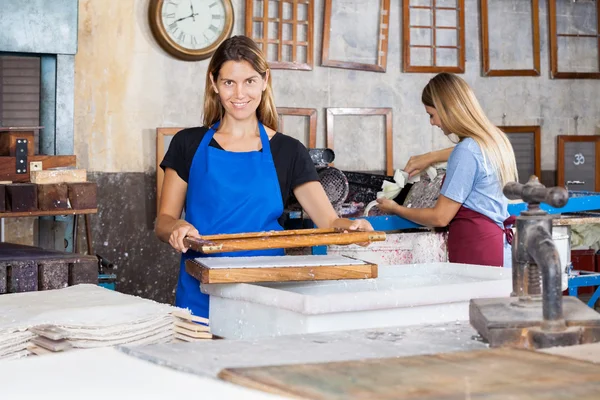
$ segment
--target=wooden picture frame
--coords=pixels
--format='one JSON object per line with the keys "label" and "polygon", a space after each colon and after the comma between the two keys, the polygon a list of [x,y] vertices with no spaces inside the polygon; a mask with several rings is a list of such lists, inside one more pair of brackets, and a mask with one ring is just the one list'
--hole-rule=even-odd
{"label": "wooden picture frame", "polygon": [[[500,129],[509,136],[512,134],[520,134],[531,133],[533,134],[534,152],[534,175],[541,180],[541,126],[498,126],[499,130]],[[526,183],[529,177],[519,176],[521,183]],[[517,159],[517,168],[519,165],[518,154],[514,154]]]}
{"label": "wooden picture frame", "polygon": [[[596,1],[596,34],[564,33],[557,32],[557,21],[556,0],[548,0],[549,37],[550,51],[551,78],[556,79],[600,79],[600,3]],[[559,71],[558,60],[558,37],[585,38],[596,38],[598,65],[599,70],[596,72],[575,72]],[[577,5],[572,3],[573,6]]]}
{"label": "wooden picture frame", "polygon": [[[464,73],[465,69],[465,23],[464,0],[456,0],[457,7],[449,7],[437,6],[438,0],[431,0],[431,6],[417,5],[412,5],[412,0],[404,0],[402,13],[403,35],[402,41],[403,45],[403,66],[404,72],[429,73],[449,72],[454,73]],[[415,48],[431,49],[431,65],[411,65],[411,49]],[[457,66],[443,66],[437,64],[438,49],[447,50],[455,49],[457,53]],[[431,42],[429,45],[421,44],[411,44],[411,29],[429,29],[431,32]],[[446,26],[437,26],[437,11],[456,11],[457,21],[456,27]],[[437,30],[457,30],[456,46],[448,45],[437,45]],[[431,14],[430,25],[412,25],[411,20],[411,10],[429,10]]]}
{"label": "wooden picture frame", "polygon": [[335,116],[366,116],[381,115],[385,117],[386,161],[386,174],[389,176],[393,176],[394,172],[393,163],[393,141],[392,118],[392,108],[327,108],[327,124],[326,147],[333,150],[334,148],[334,120]]}
{"label": "wooden picture frame", "polygon": [[172,137],[178,132],[186,128],[178,127],[174,127],[172,128],[156,128],[157,135],[156,144],[156,199],[157,213],[158,213],[160,202],[160,196],[162,189],[164,178],[164,172],[160,166],[161,163],[168,149],[165,145],[165,137]]}
{"label": "wooden picture frame", "polygon": [[323,34],[321,66],[377,72],[386,72],[387,64],[387,53],[389,37],[389,20],[390,0],[376,0],[380,2],[379,23],[379,29],[377,55],[377,64],[369,64],[356,62],[344,61],[330,59],[329,52],[329,47],[331,35],[331,22],[333,3],[334,0],[324,0]]}
{"label": "wooden picture frame", "polygon": [[492,69],[490,63],[488,7],[488,1],[495,1],[493,0],[480,0],[481,32],[481,48],[482,58],[483,76],[539,76],[541,71],[540,64],[540,42],[539,19],[539,0],[530,0],[532,12],[532,33],[533,69]]}
{"label": "wooden picture frame", "polygon": [[317,115],[317,110],[312,108],[297,108],[281,107],[277,107],[277,111],[280,117],[279,122],[279,126],[278,130],[281,132],[284,130],[283,123],[281,116],[285,115],[296,116],[303,116],[309,118],[309,138],[307,148],[316,148]]}
{"label": "wooden picture frame", "polygon": [[[251,38],[261,47],[271,69],[313,70],[313,61],[314,45],[313,35],[314,29],[314,0],[280,0],[272,1],[266,0],[259,2],[263,7],[261,16],[255,16],[255,0],[246,0],[245,35]],[[269,3],[277,3],[276,17],[269,17],[270,10]],[[299,19],[298,6],[306,6],[306,19]],[[276,37],[269,37],[269,25],[278,27]],[[277,46],[276,59],[270,58],[269,46]],[[306,40],[299,39],[299,32],[305,26],[306,32]],[[285,7],[291,7],[291,18],[285,18]],[[286,25],[290,27],[291,37],[284,33]],[[289,60],[283,60],[288,57],[284,52],[285,47],[290,49]],[[304,49],[305,59],[300,59],[300,49]],[[261,27],[257,33],[255,30],[255,24]]]}
{"label": "wooden picture frame", "polygon": [[[586,146],[586,150],[593,149],[595,154],[595,163],[594,168],[595,176],[592,191],[600,192],[600,170],[599,166],[600,158],[600,136],[594,135],[581,135],[577,136],[565,135],[559,135],[557,138],[557,186],[564,186],[568,184],[567,178],[565,158],[567,154],[566,148],[565,148],[568,143],[590,143],[590,146]],[[574,163],[582,161],[578,159],[573,162]],[[572,187],[573,190],[577,190],[577,187]],[[585,160],[583,160],[580,164],[584,164]]]}

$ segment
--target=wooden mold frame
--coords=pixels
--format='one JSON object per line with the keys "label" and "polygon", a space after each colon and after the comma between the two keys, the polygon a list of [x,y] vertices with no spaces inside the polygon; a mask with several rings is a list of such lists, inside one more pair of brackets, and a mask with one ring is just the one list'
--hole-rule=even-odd
{"label": "wooden mold frame", "polygon": [[541,179],[541,126],[498,126],[498,128],[508,135],[515,133],[533,133],[534,137],[534,172],[538,179]]}
{"label": "wooden mold frame", "polygon": [[[372,279],[378,277],[378,265],[366,261],[361,264],[353,263],[349,260],[348,264],[324,265],[294,265],[290,259],[290,266],[271,266],[236,268],[210,268],[193,259],[186,260],[186,271],[204,284],[227,283],[277,282],[330,280],[351,279]],[[294,258],[296,256],[288,256]]]}
{"label": "wooden mold frame", "polygon": [[387,238],[385,232],[373,231],[365,231],[339,232],[334,229],[302,229],[298,230],[292,230],[230,234],[206,235],[199,238],[184,237],[184,245],[194,251],[204,254],[208,254],[254,250],[308,247],[320,245],[344,245],[379,241],[383,241]]}
{"label": "wooden mold frame", "polygon": [[[438,0],[431,0],[431,6],[417,5],[412,5],[413,0],[404,0],[403,5],[403,64],[404,72],[429,73],[449,72],[456,73],[464,73],[465,67],[465,23],[464,0],[456,0],[457,7],[446,7],[437,5]],[[427,48],[431,49],[432,54],[432,65],[428,66],[423,66],[411,65],[411,48]],[[437,66],[437,49],[455,49],[457,52],[457,66]],[[441,29],[456,30],[457,38],[457,46],[441,45],[436,45],[436,31]],[[411,44],[411,29],[431,29],[431,45],[415,45]],[[410,13],[411,9],[416,9],[429,10],[431,14],[431,25],[412,25],[410,19]],[[447,11],[455,10],[457,14],[457,26],[437,26],[436,13],[438,10]]]}
{"label": "wooden mold frame", "polygon": [[317,115],[317,110],[312,108],[300,108],[278,107],[277,111],[280,117],[279,122],[279,126],[278,130],[282,133],[284,129],[283,120],[281,116],[285,115],[296,116],[303,116],[309,118],[309,133],[308,148],[316,148]]}
{"label": "wooden mold frame", "polygon": [[540,43],[539,20],[539,0],[530,0],[531,4],[532,33],[533,69],[492,69],[490,65],[489,38],[488,3],[495,0],[480,0],[481,26],[481,37],[483,73],[484,76],[540,76]]}
{"label": "wooden mold frame", "polygon": [[175,127],[173,128],[157,128],[156,157],[156,200],[157,214],[159,210],[160,199],[164,178],[164,172],[160,166],[165,154],[167,149],[165,149],[164,142],[165,137],[170,136],[174,136],[178,132],[186,128]]}
{"label": "wooden mold frame", "polygon": [[392,108],[327,108],[327,124],[326,147],[333,150],[334,148],[334,120],[335,116],[364,116],[383,115],[385,118],[386,160],[386,174],[391,177],[394,173],[393,162],[393,141],[392,118]]}
{"label": "wooden mold frame", "polygon": [[[268,61],[270,68],[274,69],[313,70],[313,57],[314,5],[314,0],[277,0],[277,12],[275,17],[269,17],[269,3],[275,2],[266,0],[258,2],[254,0],[246,0],[245,7],[246,7],[245,30],[246,35],[258,43]],[[277,59],[269,59],[269,45],[275,45],[277,49]],[[284,8],[286,4],[292,8],[291,19],[284,19]],[[269,25],[277,25],[277,37],[269,37]],[[291,60],[284,60],[284,46],[289,46],[291,50]],[[306,19],[299,19],[299,6],[306,6]],[[257,4],[263,4],[262,15],[256,16],[254,11]],[[300,40],[298,30],[306,28],[306,40]],[[299,60],[298,48],[304,48],[305,60]],[[284,26],[291,26],[291,38],[284,34]],[[258,25],[262,28],[255,32],[254,24]]]}
{"label": "wooden mold frame", "polygon": [[[566,184],[565,179],[565,165],[564,161],[565,155],[565,143],[570,142],[587,142],[595,146],[596,163],[600,162],[600,136],[593,135],[577,136],[558,135],[557,154],[557,186],[563,186]],[[596,192],[600,192],[600,172],[597,163],[596,166],[596,171],[594,187]]]}
{"label": "wooden mold frame", "polygon": [[369,64],[356,62],[333,60],[329,58],[329,50],[330,38],[333,36],[331,32],[331,22],[333,3],[336,0],[324,0],[323,37],[321,66],[378,72],[386,72],[387,60],[387,53],[389,37],[389,20],[390,0],[380,0],[379,27],[377,55],[377,64]]}
{"label": "wooden mold frame", "polygon": [[[557,32],[557,21],[556,2],[559,0],[548,0],[549,26],[551,77],[554,79],[600,79],[600,70],[598,72],[564,72],[558,70],[558,37],[585,38],[596,38],[597,46],[598,67],[600,68],[600,3],[596,0],[596,34],[578,34],[561,33]],[[577,3],[569,3],[573,6],[577,6]]]}

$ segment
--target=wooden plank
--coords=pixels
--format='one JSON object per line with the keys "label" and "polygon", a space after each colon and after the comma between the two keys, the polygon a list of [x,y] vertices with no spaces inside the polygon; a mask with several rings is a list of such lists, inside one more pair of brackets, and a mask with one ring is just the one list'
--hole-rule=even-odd
{"label": "wooden plank", "polygon": [[5,212],[6,210],[6,185],[0,183],[0,213]]}
{"label": "wooden plank", "polygon": [[329,280],[352,279],[369,279],[377,277],[378,270],[377,265],[368,263],[361,265],[312,266],[257,268],[246,268],[214,269],[208,268],[193,260],[186,260],[186,271],[201,282],[205,284],[218,283],[235,283],[268,282],[307,281]]}
{"label": "wooden plank", "polygon": [[447,353],[399,358],[375,359],[342,362],[247,368],[227,368],[218,373],[221,379],[243,386],[285,396],[307,399],[331,400],[346,399],[365,399],[432,400],[436,399],[455,400],[471,398],[476,399],[513,399],[526,400],[561,399],[596,400],[600,391],[600,366],[577,360],[524,350],[510,349],[495,349],[478,351]]}
{"label": "wooden plank", "polygon": [[16,157],[16,148],[17,140],[27,140],[27,156],[34,156],[34,132],[20,131],[12,131],[0,133],[0,156],[7,156]]}
{"label": "wooden plank", "polygon": [[[42,162],[42,168],[46,169],[64,167],[76,167],[76,156],[72,155],[51,156],[49,155],[34,155],[27,158],[28,163],[33,162]],[[16,157],[6,157],[0,156],[0,181],[26,182],[30,182],[30,173],[18,174],[16,172]]]}
{"label": "wooden plank", "polygon": [[38,204],[39,210],[62,210],[68,208],[68,189],[66,184],[62,183],[58,183],[54,184],[37,184]]}
{"label": "wooden plank", "polygon": [[252,250],[306,247],[321,245],[344,245],[360,243],[368,243],[376,241],[383,241],[387,238],[385,232],[371,231],[361,231],[359,232],[329,233],[325,234],[281,236],[275,236],[255,237],[225,240],[211,239],[210,241],[189,237],[184,239],[184,245],[195,251],[207,254]]}
{"label": "wooden plank", "polygon": [[324,228],[322,229],[308,229],[288,230],[276,231],[258,232],[254,232],[231,234],[207,235],[203,235],[201,238],[208,241],[215,240],[224,240],[246,238],[268,237],[281,236],[308,235],[317,234],[334,233],[339,231],[333,228]]}
{"label": "wooden plank", "polygon": [[68,197],[72,209],[89,209],[97,207],[97,184],[94,182],[81,182],[77,183],[67,183],[68,189]]}
{"label": "wooden plank", "polygon": [[37,185],[25,183],[20,183],[18,184],[11,184],[6,186],[6,208],[13,212],[23,212],[36,211],[38,207]]}
{"label": "wooden plank", "polygon": [[25,217],[51,216],[65,215],[86,214],[96,214],[98,211],[97,207],[92,209],[88,209],[74,210],[70,209],[49,211],[39,211],[13,212],[0,212],[0,218]]}
{"label": "wooden plank", "polygon": [[86,169],[66,169],[64,170],[50,170],[32,171],[30,172],[31,178],[31,182],[37,184],[69,183],[86,182],[87,178]]}

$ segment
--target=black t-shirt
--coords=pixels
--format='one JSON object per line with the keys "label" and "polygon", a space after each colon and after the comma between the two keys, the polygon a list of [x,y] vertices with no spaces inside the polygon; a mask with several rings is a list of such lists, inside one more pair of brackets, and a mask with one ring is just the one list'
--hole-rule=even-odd
{"label": "black t-shirt", "polygon": [[[305,146],[296,139],[278,132],[270,140],[271,151],[280,186],[284,207],[296,187],[305,183],[319,180],[315,167]],[[204,126],[180,130],[173,138],[160,166],[163,170],[167,168],[173,169],[186,183],[189,179],[189,175],[193,158],[201,141],[208,129]],[[213,138],[209,145],[219,149],[223,149]]]}

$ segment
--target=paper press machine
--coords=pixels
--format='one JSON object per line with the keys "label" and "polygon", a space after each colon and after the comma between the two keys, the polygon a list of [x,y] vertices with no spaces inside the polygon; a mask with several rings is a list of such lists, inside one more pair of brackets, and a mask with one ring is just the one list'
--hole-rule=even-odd
{"label": "paper press machine", "polygon": [[552,238],[552,216],[540,208],[540,203],[543,202],[553,207],[562,207],[568,202],[568,191],[562,187],[546,188],[534,175],[526,185],[514,182],[507,184],[503,191],[506,197],[512,200],[522,199],[529,206],[517,218],[515,235],[512,246],[512,273],[513,289],[510,298],[471,299],[469,311],[471,324],[492,347],[502,347],[541,348],[572,345],[600,341],[600,315],[576,297],[562,296],[561,281],[561,266],[558,250]]}

